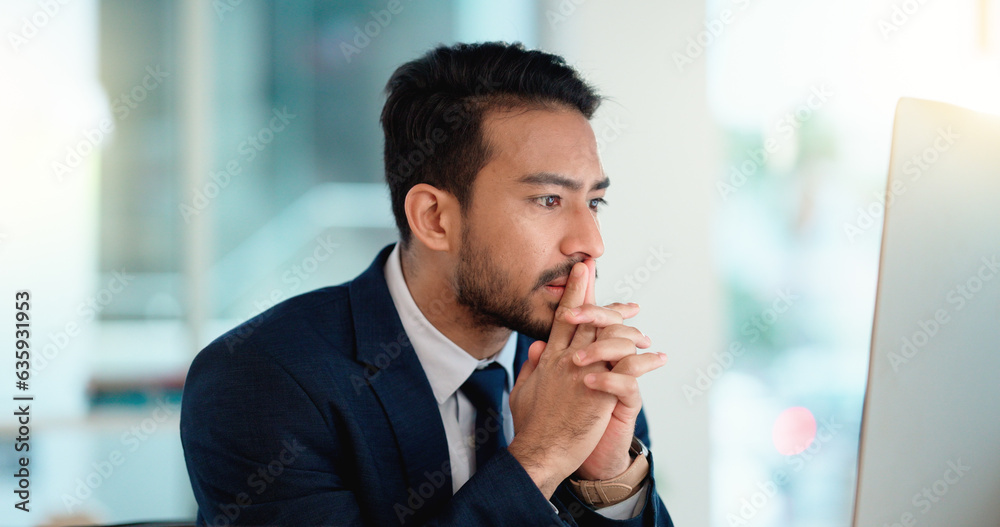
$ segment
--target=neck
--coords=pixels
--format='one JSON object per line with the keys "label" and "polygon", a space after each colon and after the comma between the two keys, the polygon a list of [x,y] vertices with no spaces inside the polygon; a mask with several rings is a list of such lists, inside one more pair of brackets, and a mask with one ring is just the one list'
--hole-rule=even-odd
{"label": "neck", "polygon": [[459,303],[448,274],[451,267],[441,256],[431,251],[426,251],[422,254],[413,254],[421,251],[416,246],[417,242],[411,242],[411,247],[407,250],[401,250],[401,266],[405,283],[415,303],[427,320],[439,331],[458,346],[478,360],[492,356],[500,351],[509,338],[511,330],[507,328],[494,326],[484,326],[467,307]]}

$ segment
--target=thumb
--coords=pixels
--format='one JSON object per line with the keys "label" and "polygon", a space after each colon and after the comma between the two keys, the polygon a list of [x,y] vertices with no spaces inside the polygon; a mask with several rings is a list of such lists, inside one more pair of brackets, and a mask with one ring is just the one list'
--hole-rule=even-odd
{"label": "thumb", "polygon": [[546,341],[536,341],[530,345],[528,351],[528,356],[521,368],[515,384],[522,381],[522,379],[526,380],[537,366],[541,355],[546,346]]}

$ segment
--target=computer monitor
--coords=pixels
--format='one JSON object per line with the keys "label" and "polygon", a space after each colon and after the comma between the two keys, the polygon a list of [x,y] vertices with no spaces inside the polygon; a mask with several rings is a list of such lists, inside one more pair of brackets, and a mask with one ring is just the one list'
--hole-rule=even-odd
{"label": "computer monitor", "polygon": [[897,106],[888,181],[867,391],[864,406],[853,526],[858,527],[912,526],[957,527],[1000,527],[1000,118],[941,103],[905,98]]}

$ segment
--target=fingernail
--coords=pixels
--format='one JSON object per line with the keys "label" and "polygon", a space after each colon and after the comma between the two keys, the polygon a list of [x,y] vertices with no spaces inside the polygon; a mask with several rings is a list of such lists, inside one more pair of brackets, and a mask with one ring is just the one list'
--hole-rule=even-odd
{"label": "fingernail", "polygon": [[667,356],[665,353],[661,352],[657,352],[662,362],[664,362],[667,360]]}
{"label": "fingernail", "polygon": [[576,353],[576,356],[579,362],[583,362],[586,358],[586,354],[581,350]]}
{"label": "fingernail", "polygon": [[575,317],[580,315],[581,311],[582,310],[578,307],[579,308],[573,308],[569,309],[569,313]]}
{"label": "fingernail", "polygon": [[634,302],[630,302],[629,305],[633,307],[638,308],[639,306],[638,304]]}
{"label": "fingernail", "polygon": [[596,378],[596,374],[589,374],[585,376],[584,380],[585,384],[592,384],[595,382]]}

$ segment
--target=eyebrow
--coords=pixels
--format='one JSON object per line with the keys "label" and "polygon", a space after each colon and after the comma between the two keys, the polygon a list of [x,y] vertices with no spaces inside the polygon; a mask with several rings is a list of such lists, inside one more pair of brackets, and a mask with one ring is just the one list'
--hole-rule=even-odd
{"label": "eyebrow", "polygon": [[[578,191],[582,189],[582,184],[575,180],[559,174],[547,172],[540,172],[526,175],[521,177],[517,182],[530,185],[554,185],[566,188],[572,191]],[[591,187],[590,191],[594,191],[609,188],[610,180],[606,174],[604,178],[596,183]]]}

